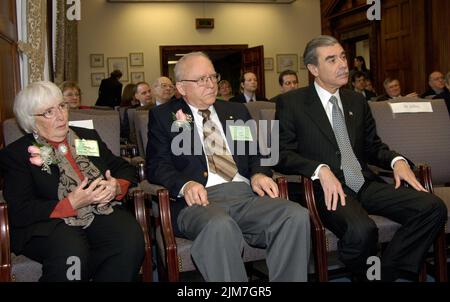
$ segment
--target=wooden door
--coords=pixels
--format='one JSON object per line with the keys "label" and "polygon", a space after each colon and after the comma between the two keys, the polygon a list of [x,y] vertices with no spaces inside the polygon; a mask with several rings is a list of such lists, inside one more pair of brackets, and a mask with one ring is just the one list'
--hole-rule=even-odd
{"label": "wooden door", "polygon": [[3,130],[2,125],[4,120],[13,116],[13,104],[15,95],[20,89],[19,65],[17,47],[17,30],[16,9],[15,0],[2,0],[0,3],[0,144],[3,145]]}
{"label": "wooden door", "polygon": [[253,72],[256,76],[258,81],[258,85],[257,94],[261,96],[261,97],[265,97],[265,85],[264,62],[264,51],[263,46],[257,46],[243,50],[242,51],[242,64],[241,66],[242,72]]}

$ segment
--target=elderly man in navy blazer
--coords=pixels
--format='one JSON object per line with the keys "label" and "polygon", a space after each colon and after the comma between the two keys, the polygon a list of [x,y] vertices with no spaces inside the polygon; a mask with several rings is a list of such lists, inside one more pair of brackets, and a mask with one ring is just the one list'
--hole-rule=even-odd
{"label": "elderly man in navy blazer", "polygon": [[[267,252],[266,260],[269,270],[269,281],[306,281],[310,239],[309,217],[306,209],[295,203],[280,198],[277,186],[271,177],[271,169],[261,166],[259,153],[249,153],[252,137],[250,127],[231,123],[237,120],[246,121],[251,118],[244,105],[216,100],[217,83],[220,79],[208,57],[202,52],[186,54],[175,66],[176,85],[184,99],[174,100],[150,110],[147,155],[148,181],[166,186],[174,200],[171,204],[174,229],[177,233],[193,241],[191,252],[193,260],[206,281],[248,281],[242,257],[244,241],[253,246],[265,248]],[[244,154],[233,152],[238,143],[245,143]],[[210,144],[209,137],[215,137],[215,144]],[[215,149],[220,144],[222,153]]]}

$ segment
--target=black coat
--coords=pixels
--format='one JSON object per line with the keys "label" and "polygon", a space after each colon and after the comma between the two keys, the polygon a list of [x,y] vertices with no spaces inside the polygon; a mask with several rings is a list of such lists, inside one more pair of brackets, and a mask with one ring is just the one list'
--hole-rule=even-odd
{"label": "black coat", "polygon": [[[27,242],[34,236],[48,236],[57,224],[63,220],[57,218],[49,218],[59,201],[58,194],[59,172],[57,165],[51,165],[51,174],[41,170],[41,168],[30,163],[28,149],[35,141],[32,134],[27,134],[0,151],[0,165],[4,179],[4,188],[3,193],[8,206],[9,221],[12,251],[19,254]],[[132,185],[137,183],[135,169],[123,159],[114,155],[101,140],[96,131],[82,128],[71,127],[80,138],[98,141],[100,157],[88,157],[103,175],[109,169],[113,177],[130,181]]]}
{"label": "black coat", "polygon": [[[341,154],[333,130],[313,83],[311,86],[295,90],[282,95],[276,104],[276,117],[280,122],[280,159],[277,169],[286,174],[301,174],[311,178],[319,164],[327,164],[335,175],[344,182],[344,175],[340,167],[341,163]],[[393,158],[400,155],[390,150],[387,145],[383,143],[376,133],[376,126],[369,107],[362,94],[346,89],[341,88],[339,92],[343,107],[348,132],[353,150],[362,168],[363,175],[368,179],[377,179],[374,173],[369,169],[368,164],[375,165],[385,169],[391,169],[390,165]]]}
{"label": "black coat", "polygon": [[99,89],[99,96],[96,103],[97,106],[107,106],[112,107],[119,106],[121,102],[122,84],[121,82],[114,78],[110,77],[102,80]]}

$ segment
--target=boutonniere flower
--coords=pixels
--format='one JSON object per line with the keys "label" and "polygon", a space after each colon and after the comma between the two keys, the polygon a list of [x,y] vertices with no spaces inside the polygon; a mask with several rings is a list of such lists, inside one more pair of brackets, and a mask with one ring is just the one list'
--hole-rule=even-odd
{"label": "boutonniere flower", "polygon": [[55,157],[54,151],[52,147],[48,145],[35,144],[28,147],[28,152],[29,152],[31,156],[29,160],[33,165],[40,166],[42,171],[49,173],[47,174],[51,174],[51,171],[49,166],[52,164],[58,164],[58,160]]}
{"label": "boutonniere flower", "polygon": [[172,117],[174,122],[177,127],[186,127],[190,128],[190,125],[193,121],[193,119],[191,115],[190,114],[186,114],[181,110],[183,109],[179,109],[176,113],[172,113]]}

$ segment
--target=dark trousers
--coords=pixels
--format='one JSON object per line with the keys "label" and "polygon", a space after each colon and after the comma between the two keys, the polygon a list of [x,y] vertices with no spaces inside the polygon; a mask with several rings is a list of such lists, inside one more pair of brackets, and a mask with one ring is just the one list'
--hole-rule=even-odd
{"label": "dark trousers", "polygon": [[26,245],[22,254],[43,264],[43,274],[39,281],[47,281],[56,282],[69,281],[68,276],[74,276],[74,264],[72,256],[78,257],[79,261],[81,280],[72,281],[119,281],[137,281],[139,271],[143,261],[144,253],[144,242],[142,230],[134,217],[126,209],[116,206],[113,213],[109,215],[97,215],[89,227],[85,228],[66,225],[62,220],[48,237],[33,237]]}
{"label": "dark trousers", "polygon": [[419,192],[410,188],[401,187],[396,190],[394,185],[371,181],[365,184],[357,195],[350,188],[344,187],[346,195],[346,204],[343,208],[339,203],[336,211],[327,210],[322,189],[316,180],[315,189],[316,203],[321,219],[325,226],[339,238],[338,247],[340,260],[344,263],[351,272],[358,276],[366,276],[366,262],[368,257],[377,254],[378,231],[375,223],[368,215],[376,215],[388,218],[402,225],[387,246],[381,258],[381,274],[382,280],[389,281],[395,280],[401,272],[416,274],[419,272],[424,257],[447,218],[447,209],[442,200],[431,194],[424,192]]}

